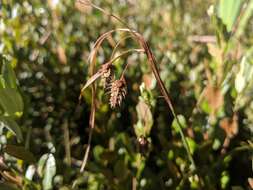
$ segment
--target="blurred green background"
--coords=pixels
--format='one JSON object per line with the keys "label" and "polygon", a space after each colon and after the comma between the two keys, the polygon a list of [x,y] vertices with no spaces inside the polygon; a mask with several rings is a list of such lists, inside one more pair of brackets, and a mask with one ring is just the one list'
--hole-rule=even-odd
{"label": "blurred green background", "polygon": [[[48,190],[53,189],[121,190],[184,189],[225,189],[240,190],[253,188],[252,158],[253,154],[253,84],[252,29],[253,0],[247,0],[149,0],[93,0],[92,3],[118,16],[132,28],[142,34],[148,42],[156,57],[161,77],[169,93],[176,112],[184,128],[184,132],[196,165],[196,170],[192,170],[190,162],[180,136],[178,126],[159,91],[158,85],[147,63],[147,58],[142,54],[133,53],[116,61],[115,66],[117,76],[121,73],[125,64],[129,62],[130,66],[125,76],[127,83],[128,93],[120,108],[111,109],[100,81],[96,82],[98,88],[96,96],[97,102],[95,125],[88,162],[84,172],[79,172],[88,142],[89,128],[89,118],[91,102],[91,87],[83,93],[83,99],[80,103],[78,99],[82,87],[88,79],[89,54],[97,38],[104,33],[112,29],[125,27],[121,23],[93,8],[72,0],[23,1],[13,0],[1,0],[0,5],[0,36],[1,67],[0,84],[0,135],[0,189]],[[124,38],[117,53],[133,48],[139,48],[137,43],[120,31],[110,36],[98,51],[97,66],[108,61],[117,42]],[[142,145],[140,139],[145,140],[146,144]]]}

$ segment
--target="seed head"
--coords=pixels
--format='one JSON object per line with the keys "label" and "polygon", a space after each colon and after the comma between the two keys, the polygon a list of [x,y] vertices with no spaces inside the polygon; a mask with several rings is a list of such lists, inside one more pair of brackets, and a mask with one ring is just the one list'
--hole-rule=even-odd
{"label": "seed head", "polygon": [[102,75],[103,76],[101,76],[104,84],[104,88],[106,92],[107,91],[110,89],[112,81],[114,80],[114,68],[112,64],[111,63],[107,63],[103,65],[101,69]]}
{"label": "seed head", "polygon": [[125,80],[123,76],[122,78],[111,83],[110,92],[110,104],[111,108],[115,108],[116,106],[120,106],[127,93],[126,81]]}

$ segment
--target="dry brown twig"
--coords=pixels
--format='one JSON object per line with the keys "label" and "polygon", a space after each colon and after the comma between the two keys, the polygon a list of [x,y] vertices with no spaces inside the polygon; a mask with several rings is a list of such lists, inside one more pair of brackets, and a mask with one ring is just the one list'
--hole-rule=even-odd
{"label": "dry brown twig", "polygon": [[[95,125],[95,116],[96,108],[95,103],[96,87],[94,83],[96,80],[103,76],[108,76],[108,73],[112,73],[108,70],[112,67],[113,62],[117,59],[131,52],[145,53],[148,59],[147,63],[150,67],[158,83],[158,85],[163,96],[179,126],[179,129],[182,141],[192,166],[192,169],[195,170],[195,165],[194,161],[190,152],[189,146],[184,135],[183,131],[182,126],[175,112],[167,90],[161,78],[157,67],[157,63],[155,58],[148,44],[145,40],[143,36],[139,33],[130,28],[127,24],[118,17],[91,3],[89,0],[78,0],[79,3],[84,3],[85,6],[90,6],[100,11],[106,15],[114,18],[127,28],[114,29],[103,34],[97,39],[91,52],[89,57],[90,67],[90,73],[91,77],[86,83],[82,89],[79,99],[81,98],[84,91],[87,87],[91,85],[92,89],[92,98],[91,111],[89,123],[90,130],[89,135],[88,143],[82,165],[80,171],[83,172],[87,162],[91,144],[92,133]],[[140,45],[141,49],[131,49],[121,53],[118,57],[112,58],[106,63],[101,66],[99,70],[95,74],[96,57],[98,50],[101,46],[104,40],[111,36],[114,32],[123,32],[128,34]],[[120,79],[114,81],[110,81],[110,104],[112,108],[119,106],[126,95],[126,82],[124,78],[124,74],[128,67],[128,63],[123,70]],[[117,47],[114,48],[112,57],[115,53]],[[122,40],[115,45],[118,47]]]}

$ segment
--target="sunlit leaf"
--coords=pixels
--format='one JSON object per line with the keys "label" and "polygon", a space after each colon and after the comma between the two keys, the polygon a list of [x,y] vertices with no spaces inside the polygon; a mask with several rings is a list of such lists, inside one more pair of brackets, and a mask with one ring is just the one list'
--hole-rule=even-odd
{"label": "sunlit leaf", "polygon": [[140,100],[136,107],[138,118],[141,123],[142,123],[144,132],[145,135],[149,135],[150,132],[153,124],[153,118],[152,113],[149,106],[144,102],[145,101]]}
{"label": "sunlit leaf", "polygon": [[240,10],[241,5],[243,1],[241,0],[220,0],[219,5],[219,16],[222,20],[225,25],[226,25],[227,29],[227,31],[231,31],[233,26],[235,23]]}
{"label": "sunlit leaf", "polygon": [[46,154],[42,156],[39,162],[40,172],[42,175],[43,173],[43,182],[42,180],[43,188],[45,190],[49,190],[53,188],[53,177],[55,176],[56,172],[56,162],[54,157],[53,154],[49,153],[51,154]]}
{"label": "sunlit leaf", "polygon": [[190,138],[186,138],[187,142],[189,146],[190,152],[193,154],[195,151],[197,147],[197,143],[192,139]]}
{"label": "sunlit leaf", "polygon": [[214,150],[218,150],[220,148],[221,144],[220,140],[216,138],[217,139],[214,139],[212,146],[212,147]]}
{"label": "sunlit leaf", "polygon": [[223,171],[225,172],[222,172],[222,176],[220,180],[222,189],[225,189],[227,186],[230,180],[230,178],[227,171]]}
{"label": "sunlit leaf", "polygon": [[38,166],[37,171],[40,177],[43,177],[44,170],[45,166],[45,164],[49,156],[49,154],[46,154],[42,155],[38,162]]}
{"label": "sunlit leaf", "polygon": [[27,169],[25,175],[26,179],[31,180],[32,180],[34,175],[36,171],[36,167],[34,165],[30,165]]}
{"label": "sunlit leaf", "polygon": [[244,12],[241,19],[240,20],[236,33],[236,35],[235,35],[238,40],[242,33],[244,32],[249,20],[251,17],[253,13],[253,1],[251,1],[253,0],[249,1],[245,11]]}
{"label": "sunlit leaf", "polygon": [[249,62],[247,57],[243,57],[241,62],[240,63],[240,69],[236,76],[235,83],[235,88],[239,94],[240,93],[241,93],[246,86],[248,82],[252,79],[253,73],[253,65]]}
{"label": "sunlit leaf", "polygon": [[240,93],[243,91],[243,90],[246,84],[246,82],[244,76],[240,73],[239,72],[236,76],[235,84],[235,88],[239,94]]}
{"label": "sunlit leaf", "polygon": [[214,58],[215,58],[218,63],[221,63],[222,61],[222,51],[218,46],[211,43],[208,43],[207,45],[209,54]]}
{"label": "sunlit leaf", "polygon": [[[183,115],[179,115],[177,116],[179,121],[184,129],[185,127],[186,129],[186,121],[184,116]],[[172,126],[177,133],[179,133],[180,129],[180,125],[179,127],[177,120],[176,122],[176,119],[174,119],[172,125]]]}

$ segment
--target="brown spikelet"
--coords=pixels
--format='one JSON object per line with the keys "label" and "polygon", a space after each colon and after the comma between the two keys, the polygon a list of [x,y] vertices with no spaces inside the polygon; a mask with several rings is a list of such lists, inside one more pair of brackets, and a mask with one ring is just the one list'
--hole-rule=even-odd
{"label": "brown spikelet", "polygon": [[106,65],[105,63],[102,67],[102,76],[101,76],[104,84],[104,88],[106,92],[107,91],[110,90],[111,84],[114,79],[114,68],[112,64],[108,63]]}
{"label": "brown spikelet", "polygon": [[122,78],[111,83],[110,94],[110,104],[111,108],[115,108],[116,106],[120,106],[122,102],[122,101],[125,97],[127,92],[126,82],[123,76]]}

